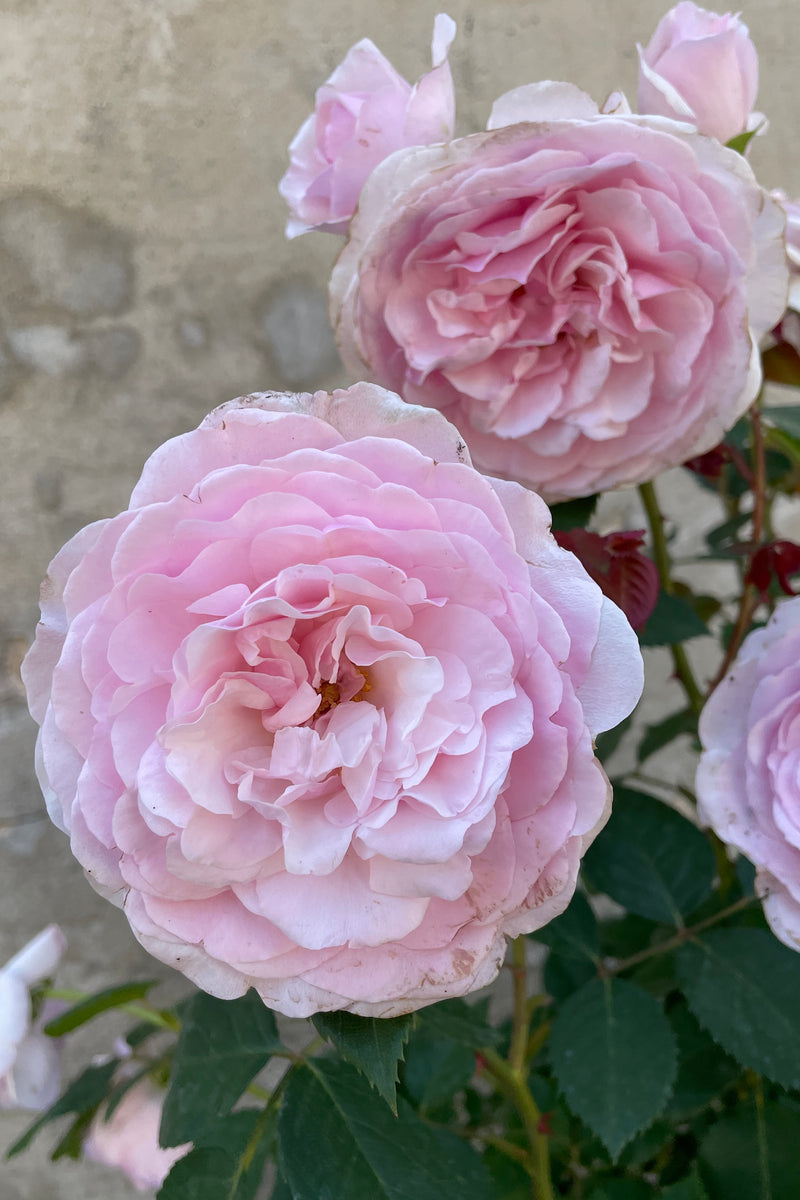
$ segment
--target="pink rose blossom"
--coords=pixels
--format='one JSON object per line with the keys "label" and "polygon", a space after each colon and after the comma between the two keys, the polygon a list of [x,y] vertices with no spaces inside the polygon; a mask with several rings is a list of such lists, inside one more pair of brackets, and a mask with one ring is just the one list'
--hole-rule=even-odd
{"label": "pink rose blossom", "polygon": [[786,220],[785,240],[787,260],[789,271],[789,307],[796,312],[800,312],[800,200],[790,200],[782,190],[776,189],[769,193],[785,212]]}
{"label": "pink rose blossom", "polygon": [[18,1108],[40,1110],[48,1108],[58,1096],[61,1077],[61,1055],[59,1042],[42,1033],[44,1024],[55,1016],[61,1007],[50,1002],[45,1003],[37,1018],[33,1019],[30,990],[53,975],[67,944],[58,925],[49,925],[0,969],[0,1109]]}
{"label": "pink rose blossom", "polygon": [[94,1162],[120,1170],[139,1191],[159,1189],[175,1162],[186,1155],[191,1148],[190,1144],[165,1149],[159,1146],[158,1136],[163,1104],[164,1093],[148,1080],[131,1087],[108,1120],[103,1107],[93,1121],[83,1147],[85,1157]]}
{"label": "pink rose blossom", "polygon": [[699,728],[703,751],[696,778],[699,813],[724,842],[744,853],[757,867],[756,888],[764,900],[765,915],[777,937],[792,949],[800,950],[800,597],[780,603],[765,628],[754,631],[745,641],[730,672],[709,699],[701,716]]}
{"label": "pink rose blossom", "polygon": [[747,28],[737,15],[706,11],[688,0],[683,0],[662,18],[646,48],[639,47],[639,74],[638,105],[640,113],[654,114],[692,123],[703,133],[716,138],[723,143],[744,132],[751,131],[764,124],[763,114],[752,112],[758,89],[758,57]]}
{"label": "pink rose blossom", "polygon": [[303,125],[290,146],[291,166],[278,186],[292,213],[286,236],[293,237],[313,229],[345,234],[366,178],[381,161],[400,148],[446,140],[452,136],[454,120],[454,94],[447,54],[455,34],[455,23],[443,13],[435,19],[432,49],[433,67],[412,89],[368,38],[356,44],[316,96],[316,110]]}
{"label": "pink rose blossom", "polygon": [[372,173],[331,280],[331,311],[345,363],[415,402],[437,407],[459,426],[479,467],[527,483],[551,501],[641,481],[717,444],[757,395],[762,374],[756,341],[784,312],[787,286],[782,213],[757,184],[743,157],[673,121],[599,112],[589,97],[567,84],[548,83],[517,89],[496,103],[488,131],[438,146],[400,151]]}
{"label": "pink rose blossom", "polygon": [[630,712],[642,687],[642,662],[631,627],[571,554],[555,545],[544,503],[517,485],[487,479],[471,467],[458,432],[437,413],[407,405],[378,387],[362,384],[332,395],[254,395],[222,405],[195,431],[171,440],[149,459],[126,512],[81,531],[54,559],[43,591],[41,624],[23,670],[32,711],[40,725],[37,764],[50,811],[97,890],[118,900],[143,946],[216,996],[231,998],[254,986],[268,1004],[292,1016],[343,1007],[364,1015],[391,1016],[483,985],[495,977],[508,936],[535,929],[565,909],[574,888],[581,854],[608,815],[609,789],[591,740]]}

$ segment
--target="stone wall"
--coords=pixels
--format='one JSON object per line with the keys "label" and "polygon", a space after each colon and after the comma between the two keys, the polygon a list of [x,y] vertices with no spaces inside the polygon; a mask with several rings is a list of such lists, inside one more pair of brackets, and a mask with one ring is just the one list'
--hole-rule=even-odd
{"label": "stone wall", "polygon": [[[326,317],[326,280],[339,240],[314,234],[288,245],[282,237],[285,211],[275,186],[286,165],[286,145],[312,106],[314,90],[360,36],[371,36],[409,80],[427,69],[434,0],[293,0],[292,4],[250,0],[0,0],[0,756],[0,963],[43,924],[57,918],[71,939],[64,983],[96,987],[155,970],[133,941],[122,916],[94,896],[70,858],[66,840],[48,825],[32,770],[33,730],[22,697],[17,668],[35,627],[38,583],[53,553],[80,525],[123,508],[146,455],[165,438],[196,425],[209,408],[239,393],[266,388],[305,389],[344,382]],[[635,96],[636,40],[646,41],[667,0],[454,0],[449,9],[460,27],[452,58],[462,131],[482,127],[496,94],[537,78],[571,78],[599,99],[616,86]],[[796,112],[800,103],[800,25],[793,0],[751,0],[744,14],[762,56],[760,107],[771,117],[771,133],[755,147],[751,160],[765,183],[800,195]],[[95,1167],[49,1163],[42,1149],[0,1170],[3,1200],[114,1200],[134,1194],[122,1180]],[[100,1023],[80,1049],[102,1052],[111,1033]],[[0,1124],[4,1145],[22,1122],[7,1116]]]}

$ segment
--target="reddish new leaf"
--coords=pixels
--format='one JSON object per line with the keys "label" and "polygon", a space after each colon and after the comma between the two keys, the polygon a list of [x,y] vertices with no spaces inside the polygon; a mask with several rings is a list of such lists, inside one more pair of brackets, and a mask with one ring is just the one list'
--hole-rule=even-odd
{"label": "reddish new leaf", "polygon": [[790,577],[800,572],[800,546],[788,540],[778,540],[758,549],[753,556],[744,581],[756,587],[764,600],[768,599],[771,581],[775,578],[783,592],[788,595],[797,595],[796,591],[789,582]]}
{"label": "reddish new leaf", "polygon": [[569,530],[553,532],[560,546],[573,552],[605,594],[619,606],[635,629],[644,624],[655,606],[659,590],[658,574],[654,563],[640,549],[644,541],[644,530],[622,531],[603,536],[577,527]]}

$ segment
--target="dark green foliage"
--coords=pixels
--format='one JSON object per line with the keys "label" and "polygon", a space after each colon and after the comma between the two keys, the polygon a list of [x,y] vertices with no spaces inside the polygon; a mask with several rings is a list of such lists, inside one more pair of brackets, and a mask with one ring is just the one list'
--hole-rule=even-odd
{"label": "dark green foliage", "polygon": [[410,1016],[383,1019],[360,1017],[346,1012],[318,1013],[312,1019],[319,1033],[332,1042],[342,1056],[360,1070],[392,1109],[396,1112],[396,1090],[398,1062],[403,1058],[404,1050],[414,1019]]}
{"label": "dark green foliage", "polygon": [[[278,1124],[280,1167],[295,1200],[421,1200],[500,1200],[480,1156],[464,1141],[450,1133],[422,1122],[404,1105],[396,1118],[386,1105],[376,1103],[372,1089],[363,1076],[346,1062],[318,1059],[295,1070],[287,1086]],[[309,1137],[315,1145],[325,1147],[325,1153],[309,1153]]]}
{"label": "dark green foliage", "polygon": [[659,1003],[641,988],[620,979],[596,979],[568,998],[561,1006],[553,1022],[549,1047],[552,1066],[560,1088],[573,1112],[600,1137],[614,1158],[628,1141],[662,1112],[674,1082],[677,1064],[676,1039]]}
{"label": "dark green foliage", "polygon": [[175,1051],[169,1088],[162,1116],[160,1139],[162,1146],[172,1146],[201,1139],[219,1119],[228,1113],[256,1074],[262,1069],[274,1051],[281,1049],[273,1014],[253,990],[233,1002],[220,1000],[198,992],[184,1008],[182,1028]]}
{"label": "dark green foliage", "polygon": [[759,929],[732,928],[711,930],[692,943],[682,947],[678,955],[678,972],[689,1004],[694,1014],[719,1045],[745,1067],[755,1070],[787,1088],[800,1088],[800,957],[778,942],[771,933]]}
{"label": "dark green foliage", "polygon": [[706,837],[692,824],[669,806],[644,794],[616,787],[611,819],[588,851],[584,863],[584,874],[594,887],[605,892],[631,912],[658,922],[677,925],[705,899],[712,889],[715,870],[714,853]]}
{"label": "dark green foliage", "polygon": [[681,596],[667,593],[662,588],[655,607],[639,637],[641,644],[647,646],[658,646],[686,641],[708,633],[708,628],[689,601]]}

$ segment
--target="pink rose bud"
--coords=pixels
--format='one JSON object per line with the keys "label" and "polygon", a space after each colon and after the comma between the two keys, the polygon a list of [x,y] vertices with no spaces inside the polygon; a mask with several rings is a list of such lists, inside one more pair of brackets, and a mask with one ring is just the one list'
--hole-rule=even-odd
{"label": "pink rose bud", "polygon": [[735,136],[763,124],[763,115],[752,112],[758,88],[758,57],[747,28],[737,15],[715,13],[700,8],[689,0],[683,0],[662,18],[646,48],[638,47],[640,67],[638,97],[639,113],[659,115],[690,122],[700,131],[725,143]]}
{"label": "pink rose bud", "polygon": [[291,211],[286,236],[293,237],[313,229],[345,234],[366,178],[381,161],[402,147],[444,141],[452,136],[454,120],[454,93],[447,55],[455,33],[455,24],[446,14],[439,14],[435,20],[432,48],[433,68],[413,87],[402,77],[368,38],[357,43],[317,93],[315,112],[303,125],[290,146],[291,166],[278,186]]}
{"label": "pink rose bud", "polygon": [[696,780],[699,814],[724,842],[742,852],[756,866],[756,889],[764,901],[765,916],[777,937],[792,949],[800,951],[800,743],[800,597],[779,603],[766,627],[749,634],[729,672],[707,702],[700,719],[699,731],[703,749]]}
{"label": "pink rose bud", "polygon": [[57,1013],[55,1007],[49,1003],[44,1005],[35,1022],[32,1017],[30,990],[52,975],[66,947],[64,935],[57,925],[49,925],[0,969],[0,1108],[18,1108],[41,1110],[50,1106],[58,1096],[61,1075],[60,1044],[42,1033],[43,1025]]}
{"label": "pink rose bud", "polygon": [[571,554],[556,546],[544,502],[517,484],[488,478],[472,467],[460,434],[439,412],[413,406],[369,383],[328,395],[258,394],[221,406],[193,431],[164,444],[148,461],[125,512],[80,531],[54,559],[42,595],[42,621],[23,669],[31,708],[41,725],[37,763],[51,812],[97,890],[117,898],[142,945],[214,995],[232,999],[253,986],[269,1005],[293,1017],[336,1008],[379,1017],[402,1014],[448,996],[463,995],[493,980],[504,958],[506,937],[535,930],[564,910],[574,890],[582,854],[608,816],[611,793],[591,740],[631,712],[642,687],[642,660],[630,624]]}
{"label": "pink rose bud", "polygon": [[158,1189],[176,1161],[186,1155],[191,1148],[190,1144],[165,1149],[159,1146],[158,1137],[164,1094],[150,1081],[132,1086],[108,1121],[102,1108],[93,1121],[83,1147],[84,1156],[91,1161],[117,1169],[123,1173],[139,1191]]}

